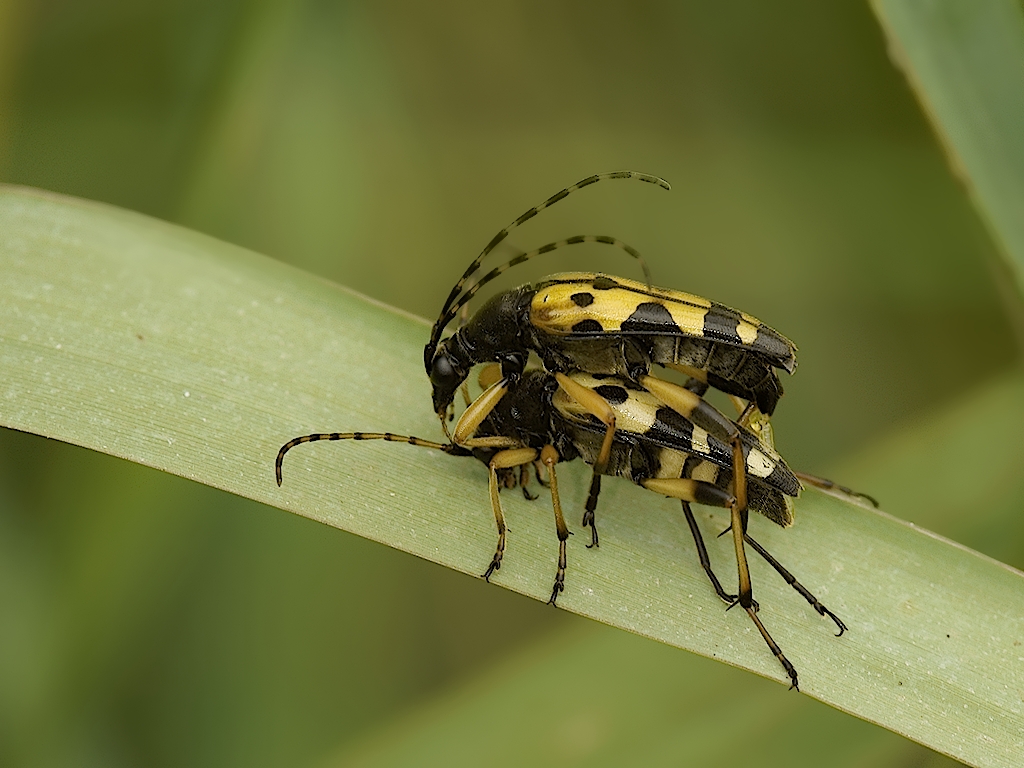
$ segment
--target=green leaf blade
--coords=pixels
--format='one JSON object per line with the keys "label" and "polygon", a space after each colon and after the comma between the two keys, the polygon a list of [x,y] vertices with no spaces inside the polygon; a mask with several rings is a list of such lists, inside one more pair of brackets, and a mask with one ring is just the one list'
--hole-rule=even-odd
{"label": "green leaf blade", "polygon": [[[426,324],[257,255],[173,226],[107,207],[17,188],[0,190],[0,420],[3,424],[117,455],[295,512],[475,575],[488,563],[495,537],[480,464],[424,450],[387,444],[304,445],[288,455],[282,489],[273,480],[273,460],[282,442],[307,431],[384,430],[439,437],[420,360]],[[763,563],[753,562],[753,578],[763,620],[800,672],[803,692],[975,765],[1012,766],[1024,749],[1022,717],[1024,606],[1022,574],[990,559],[849,501],[809,491],[798,503],[798,524],[786,532],[756,519],[752,533],[851,627],[842,639]],[[624,482],[607,482],[601,508],[602,548],[591,552],[578,535],[570,543],[569,578],[561,607],[781,681],[785,676],[744,614],[724,611],[698,568],[676,505]],[[506,494],[503,499],[511,530],[505,565],[493,581],[542,600],[549,594],[556,550],[549,509]],[[575,465],[560,474],[567,510],[582,509],[587,468]],[[710,540],[711,558],[722,575],[730,573],[729,541]],[[726,524],[718,512],[701,512],[708,536]]]}

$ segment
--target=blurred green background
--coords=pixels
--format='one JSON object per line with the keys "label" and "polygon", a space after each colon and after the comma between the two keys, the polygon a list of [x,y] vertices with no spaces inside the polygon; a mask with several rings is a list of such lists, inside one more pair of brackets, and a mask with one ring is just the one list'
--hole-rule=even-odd
{"label": "blurred green background", "polygon": [[[1021,354],[998,283],[994,248],[950,171],[867,6],[859,2],[696,3],[345,3],[322,0],[48,0],[0,0],[0,179],[125,206],[268,254],[430,318],[463,268],[499,228],[553,192],[593,172],[629,167],[665,176],[673,192],[618,181],[591,188],[545,213],[513,236],[522,249],[573,234],[615,234],[645,253],[657,283],[705,295],[758,316],[798,342],[801,364],[775,419],[779,444],[792,465],[854,484],[869,477],[870,456],[1014,370]],[[125,462],[31,436],[3,430],[0,435],[0,753],[1,765],[307,765],[549,762],[553,764],[725,764],[742,745],[763,765],[941,765],[952,761],[758,678],[581,619],[330,528]],[[903,509],[884,496],[885,508],[1021,567],[1024,544],[995,523],[974,526],[908,494]],[[635,721],[570,712],[552,722],[519,727],[539,702],[562,696],[545,669],[581,663],[559,686],[593,686],[592,702],[625,702]],[[586,245],[524,266],[501,287],[565,269],[597,269],[636,277],[636,267],[618,252]],[[458,703],[501,712],[488,727],[425,740],[413,754],[387,750],[414,731],[441,733]],[[647,691],[669,687],[673,705],[646,712]],[[387,429],[387,423],[323,427]]]}

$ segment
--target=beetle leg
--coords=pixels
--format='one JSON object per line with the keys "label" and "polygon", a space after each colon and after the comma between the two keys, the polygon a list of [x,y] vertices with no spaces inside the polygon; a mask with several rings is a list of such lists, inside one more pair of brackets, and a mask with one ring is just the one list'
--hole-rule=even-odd
{"label": "beetle leg", "polygon": [[739,584],[738,603],[749,612],[757,610],[752,595],[749,570],[744,544],[748,515],[747,507],[746,466],[741,436],[735,424],[730,421],[693,392],[681,386],[649,376],[642,376],[640,384],[680,414],[713,433],[731,442],[733,451],[733,480],[735,501],[731,506],[731,524],[737,561]]}
{"label": "beetle leg", "polygon": [[[743,545],[745,536],[746,516],[746,500],[745,473],[733,473],[738,477],[734,482],[736,494],[732,495],[710,483],[688,478],[651,478],[641,482],[642,486],[657,493],[683,501],[730,509],[732,516],[731,528],[735,542],[739,577],[739,594],[734,605],[738,602],[752,620],[768,646],[785,670],[791,682],[791,688],[799,689],[797,671],[768,632],[757,615],[757,603],[753,600],[748,566]],[[742,452],[738,440],[733,442],[734,464],[739,461],[742,468]]]}
{"label": "beetle leg", "polygon": [[588,492],[582,524],[583,528],[590,527],[592,534],[592,542],[586,546],[589,548],[599,547],[599,537],[596,525],[596,507],[601,488],[601,475],[594,471],[592,475],[591,483]]}
{"label": "beetle leg", "polygon": [[464,380],[459,389],[463,397],[465,407],[469,407],[472,403],[467,382]]}
{"label": "beetle leg", "polygon": [[678,371],[682,373],[690,378],[703,383],[707,384],[708,371],[704,368],[700,368],[680,363],[667,362],[662,365],[667,368]]}
{"label": "beetle leg", "polygon": [[835,614],[826,607],[783,566],[762,546],[746,534],[745,539],[759,555],[775,569],[783,579],[803,597],[820,616],[831,618],[835,623],[839,631],[835,636],[840,637],[848,628]]}
{"label": "beetle leg", "polygon": [[760,620],[756,612],[748,607],[746,609],[748,614],[761,634],[766,643],[772,652],[785,669],[791,681],[790,689],[794,689],[799,691],[797,671],[790,661],[786,658],[781,649],[771,636]]}
{"label": "beetle leg", "polygon": [[[650,376],[643,376],[640,380],[641,385],[664,402],[671,408],[694,424],[694,442],[697,436],[697,426],[725,443],[743,443],[743,436],[737,426],[747,426],[744,422],[734,423],[707,402],[685,387]],[[774,448],[770,422],[751,404],[744,413],[750,420],[749,430],[755,431],[761,448],[749,445],[743,449],[742,463],[738,465],[744,468],[744,475],[753,468],[755,473],[761,472],[768,462],[782,462]],[[789,520],[792,518],[792,505],[788,497],[784,497]],[[744,503],[743,511],[744,521],[746,514]]]}
{"label": "beetle leg", "polygon": [[702,397],[706,394],[710,387],[710,385],[706,382],[693,377],[689,377],[683,386],[687,389]]}
{"label": "beetle leg", "polygon": [[613,410],[607,401],[596,392],[581,385],[562,373],[556,373],[555,377],[563,391],[606,425],[606,432],[597,457],[593,465],[592,478],[585,509],[582,525],[591,528],[593,542],[587,547],[595,547],[600,544],[595,521],[595,512],[601,484],[601,475],[607,470],[615,431],[616,418]]}
{"label": "beetle leg", "polygon": [[537,452],[529,448],[514,448],[497,452],[491,459],[489,463],[489,493],[498,533],[498,540],[495,552],[483,578],[487,581],[495,571],[500,569],[506,541],[506,527],[499,497],[499,475],[498,470],[515,467],[525,463],[531,462],[537,458]]}
{"label": "beetle leg", "polygon": [[723,441],[730,441],[739,434],[735,424],[688,387],[681,386],[668,381],[647,375],[640,377],[639,384],[661,400],[673,410]]}
{"label": "beetle leg", "polygon": [[534,465],[535,474],[537,482],[543,487],[549,487],[549,480],[542,476],[541,472],[545,471],[543,463],[535,460]]}
{"label": "beetle leg", "polygon": [[738,434],[733,439],[733,470],[735,502],[731,509],[732,527],[739,577],[739,602],[754,623],[768,646],[786,671],[791,681],[791,688],[799,690],[796,668],[791,664],[758,617],[756,604],[753,600],[749,569],[744,546],[747,524],[747,497],[745,465],[741,441]]}
{"label": "beetle leg", "polygon": [[452,436],[452,443],[468,448],[483,447],[506,448],[516,448],[522,446],[522,442],[514,438],[498,436],[492,436],[477,438],[472,436],[502,398],[508,391],[508,379],[501,379],[489,388],[464,411],[457,424]]}
{"label": "beetle leg", "polygon": [[688,390],[702,397],[706,394],[710,387],[707,378],[707,371],[676,363],[674,364],[666,364],[667,367],[685,374],[688,377],[683,386]]}
{"label": "beetle leg", "polygon": [[738,415],[736,421],[744,426],[748,426],[752,417],[756,414],[760,414],[753,401],[746,402],[741,397],[731,394],[726,395],[734,407]]}
{"label": "beetle leg", "polygon": [[518,480],[524,498],[530,501],[536,500],[538,496],[529,491],[528,487],[530,463],[524,463],[520,468]]}
{"label": "beetle leg", "polygon": [[559,542],[559,554],[556,574],[549,603],[554,605],[559,594],[564,591],[564,585],[567,560],[566,542],[570,533],[565,522],[559,498],[555,465],[561,458],[552,445],[546,445],[542,450],[540,456],[541,461],[548,471],[556,531]]}
{"label": "beetle leg", "polygon": [[750,612],[752,605],[752,588],[744,544],[747,525],[747,502],[746,473],[741,441],[738,436],[732,441],[733,453],[733,481],[735,500],[731,507],[731,524],[737,561],[739,581],[739,604]]}
{"label": "beetle leg", "polygon": [[681,499],[681,505],[696,546],[699,560],[702,567],[711,582],[716,593],[725,603],[732,605],[738,600],[737,596],[727,593],[711,567],[710,559],[699,528],[688,502]]}

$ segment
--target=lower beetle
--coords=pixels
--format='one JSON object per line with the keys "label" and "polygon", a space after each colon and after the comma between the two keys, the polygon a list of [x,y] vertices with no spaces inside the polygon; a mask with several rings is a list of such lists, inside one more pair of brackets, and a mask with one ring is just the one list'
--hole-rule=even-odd
{"label": "lower beetle", "polygon": [[[601,475],[620,476],[652,491],[679,500],[696,545],[701,564],[721,600],[742,606],[788,675],[793,689],[798,687],[797,671],[759,619],[746,558],[745,543],[758,553],[822,615],[834,620],[840,636],[847,627],[747,532],[748,510],[758,511],[782,527],[793,523],[791,498],[800,492],[800,481],[769,445],[745,426],[732,422],[686,388],[648,377],[641,383],[614,376],[526,371],[513,392],[505,378],[493,383],[462,415],[448,444],[388,433],[317,433],[294,438],[281,446],[275,465],[277,483],[281,484],[284,455],[298,444],[320,440],[379,439],[437,449],[455,456],[474,456],[488,466],[490,500],[498,532],[497,548],[483,576],[486,580],[501,567],[506,543],[506,528],[499,496],[500,488],[524,484],[530,466],[547,475],[559,543],[558,564],[550,600],[553,605],[564,588],[569,530],[559,501],[556,464],[580,458],[594,469],[583,524],[593,526]],[[697,503],[729,509],[738,571],[738,595],[728,594],[715,574],[689,503]]]}

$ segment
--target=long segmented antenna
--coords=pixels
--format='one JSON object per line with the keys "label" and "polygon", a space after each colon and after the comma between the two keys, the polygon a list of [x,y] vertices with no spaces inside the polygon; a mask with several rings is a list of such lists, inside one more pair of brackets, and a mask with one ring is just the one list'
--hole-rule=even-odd
{"label": "long segmented antenna", "polygon": [[827,492],[832,491],[837,491],[848,496],[859,498],[864,500],[871,504],[874,508],[879,509],[880,505],[878,501],[870,495],[852,489],[834,482],[825,478],[807,473],[797,471],[793,473],[803,482]]}
{"label": "long segmented antenna", "polygon": [[504,264],[493,269],[466,290],[450,308],[442,320],[441,328],[444,328],[482,287],[509,269],[533,258],[567,246],[586,243],[599,243],[615,246],[623,250],[638,261],[643,272],[646,284],[651,285],[651,276],[647,263],[638,251],[626,243],[610,236],[598,235],[580,235],[549,243],[531,251],[520,254]]}
{"label": "long segmented antenna", "polygon": [[469,450],[453,444],[444,444],[409,436],[386,433],[346,432],[344,433],[315,433],[294,438],[283,445],[278,452],[275,464],[275,472],[277,485],[281,487],[283,462],[285,454],[294,447],[303,443],[325,440],[329,441],[344,440],[380,440],[410,444],[415,446],[436,449],[452,455],[472,455]]}
{"label": "long segmented antenna", "polygon": [[634,179],[653,184],[667,190],[671,190],[671,185],[665,180],[659,177],[635,171],[617,171],[592,175],[553,195],[541,204],[527,211],[509,225],[497,233],[479,255],[473,261],[453,288],[445,302],[431,333],[431,338],[425,349],[425,362],[428,369],[441,334],[446,324],[442,324],[442,319],[446,317],[452,304],[472,274],[477,271],[485,257],[515,228],[526,222],[543,210],[553,205],[579,189],[604,180],[621,179]]}

